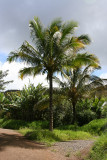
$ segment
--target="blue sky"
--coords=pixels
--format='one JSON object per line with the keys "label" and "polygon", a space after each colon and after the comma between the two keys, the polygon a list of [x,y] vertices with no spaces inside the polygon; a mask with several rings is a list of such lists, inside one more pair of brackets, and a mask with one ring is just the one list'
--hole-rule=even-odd
{"label": "blue sky", "polygon": [[[100,59],[100,63],[102,67],[102,69],[101,70],[96,72],[97,75],[102,77],[107,78],[107,39],[106,41],[107,35],[107,22],[106,18],[107,12],[107,0],[102,0],[104,1],[98,0],[54,0],[0,0],[0,69],[4,70],[9,69],[9,76],[7,77],[7,81],[8,80],[14,79],[14,83],[7,86],[6,89],[16,89],[20,88],[21,89],[23,85],[28,83],[30,77],[26,78],[23,82],[18,78],[18,70],[25,65],[17,63],[16,61],[13,66],[13,64],[9,64],[5,61],[8,55],[11,51],[17,50],[25,40],[31,42],[30,35],[29,27],[29,22],[31,19],[32,21],[34,16],[38,16],[46,27],[54,18],[59,17],[60,17],[65,21],[73,20],[78,22],[79,26],[75,33],[76,35],[87,34],[91,37],[92,41],[91,45],[85,50],[87,51],[94,54]],[[35,77],[38,79],[35,79],[31,78],[31,82],[35,82],[37,84],[39,81],[45,83],[43,84],[48,84],[45,80],[45,76],[41,77]]]}

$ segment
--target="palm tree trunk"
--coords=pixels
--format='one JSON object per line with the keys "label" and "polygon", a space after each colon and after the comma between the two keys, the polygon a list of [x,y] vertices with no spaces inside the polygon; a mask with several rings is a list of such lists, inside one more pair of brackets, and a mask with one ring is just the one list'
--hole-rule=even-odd
{"label": "palm tree trunk", "polygon": [[49,79],[49,103],[50,115],[50,119],[49,130],[52,131],[53,131],[53,85],[52,78],[52,74],[50,74]]}
{"label": "palm tree trunk", "polygon": [[76,121],[76,111],[75,106],[76,106],[75,102],[72,102],[73,108],[73,118],[72,123],[73,125]]}

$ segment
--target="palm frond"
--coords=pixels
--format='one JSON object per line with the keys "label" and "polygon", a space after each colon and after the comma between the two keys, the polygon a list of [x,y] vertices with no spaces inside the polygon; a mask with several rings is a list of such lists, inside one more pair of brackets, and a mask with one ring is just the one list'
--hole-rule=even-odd
{"label": "palm frond", "polygon": [[62,26],[61,31],[62,35],[61,40],[62,43],[64,39],[65,41],[65,38],[68,38],[66,37],[70,35],[71,36],[70,34],[74,34],[73,33],[76,27],[78,27],[78,23],[73,21],[69,21],[71,22],[64,23]]}
{"label": "palm frond", "polygon": [[84,34],[84,35],[79,36],[78,39],[80,41],[84,44],[87,45],[91,43],[91,40],[89,36]]}
{"label": "palm frond", "polygon": [[35,76],[36,74],[40,74],[41,70],[42,72],[42,67],[41,66],[37,67],[39,66],[35,67],[32,67],[24,68],[19,71],[20,77],[22,79],[27,76],[30,75],[31,75]]}
{"label": "palm frond", "polygon": [[59,31],[62,25],[62,19],[61,18],[57,18],[55,19],[51,22],[51,23],[48,28],[50,32],[52,35],[56,32]]}
{"label": "palm frond", "polygon": [[74,52],[79,51],[77,50],[85,48],[85,44],[79,40],[78,39],[77,37],[73,37],[69,39],[68,42],[67,41],[64,45],[66,46],[64,47],[67,51],[67,49],[72,48]]}
{"label": "palm frond", "polygon": [[38,50],[43,52],[45,47],[45,41],[46,31],[40,21],[38,17],[34,17],[34,20],[33,20],[29,22],[29,26],[31,31],[31,36],[32,40],[34,43],[35,44],[36,44],[37,51]]}
{"label": "palm frond", "polygon": [[34,105],[34,110],[40,110],[40,111],[45,109],[49,107],[49,97],[46,97],[44,98],[38,102],[38,103]]}
{"label": "palm frond", "polygon": [[99,62],[98,58],[94,55],[86,53],[82,54],[77,54],[77,55],[73,60],[73,62],[72,62],[74,66],[79,67],[85,65],[85,66],[88,65],[98,68],[99,64]]}

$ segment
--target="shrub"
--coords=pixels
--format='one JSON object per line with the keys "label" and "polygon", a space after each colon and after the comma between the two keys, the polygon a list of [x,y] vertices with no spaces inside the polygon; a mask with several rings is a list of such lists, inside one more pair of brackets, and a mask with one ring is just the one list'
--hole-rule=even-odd
{"label": "shrub", "polygon": [[47,129],[49,125],[50,124],[46,121],[32,121],[34,122],[30,122],[28,125],[29,128],[34,129]]}
{"label": "shrub", "polygon": [[48,122],[46,121],[38,121],[28,122],[20,120],[16,120],[10,119],[11,120],[5,119],[0,119],[0,126],[1,128],[12,129],[18,129],[28,127],[31,129],[47,129],[48,127]]}
{"label": "shrub", "polygon": [[107,133],[104,135],[103,135],[100,137],[99,138],[96,142],[92,149],[90,154],[87,160],[107,160]]}
{"label": "shrub", "polygon": [[7,120],[3,119],[1,120],[0,121],[0,127],[8,129],[18,129],[22,127],[26,127],[27,126],[27,122],[20,120],[11,120],[13,119]]}
{"label": "shrub", "polygon": [[106,127],[105,127],[107,123],[107,118],[103,119],[100,119],[94,120],[87,124],[81,127],[81,130],[89,132],[93,134],[100,134],[104,133],[104,132],[106,129]]}

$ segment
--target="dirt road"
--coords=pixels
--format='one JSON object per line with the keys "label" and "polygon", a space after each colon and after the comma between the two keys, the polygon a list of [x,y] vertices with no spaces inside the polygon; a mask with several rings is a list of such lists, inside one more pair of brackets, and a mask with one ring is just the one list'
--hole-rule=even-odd
{"label": "dirt road", "polygon": [[47,149],[47,147],[39,143],[36,143],[32,141],[27,140],[20,134],[12,130],[4,129],[0,129],[0,160],[54,160],[58,158],[63,159],[59,157],[56,157],[55,153],[51,153],[51,151]]}
{"label": "dirt road", "polygon": [[[73,160],[80,160],[76,157],[75,157],[72,159],[72,155],[71,157],[66,157],[64,151],[64,145],[67,149],[67,145],[70,148],[67,141],[67,144],[64,144],[60,142],[61,145],[56,146],[56,148],[48,148],[44,145],[43,144],[32,141],[30,141],[26,139],[19,133],[18,133],[15,131],[7,129],[0,129],[0,160],[66,160],[68,159]],[[58,150],[58,146],[62,146],[59,151],[56,150]],[[89,146],[94,142],[91,143],[87,142],[90,144],[86,146],[88,147]],[[69,144],[74,145],[75,145],[76,141],[74,144],[74,142]],[[86,147],[84,144],[84,147],[82,149],[83,151]],[[80,140],[80,144],[82,145],[82,143]],[[76,142],[79,143],[79,141]]]}

